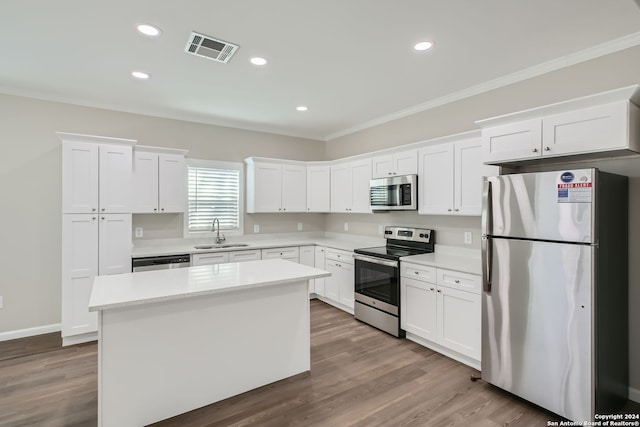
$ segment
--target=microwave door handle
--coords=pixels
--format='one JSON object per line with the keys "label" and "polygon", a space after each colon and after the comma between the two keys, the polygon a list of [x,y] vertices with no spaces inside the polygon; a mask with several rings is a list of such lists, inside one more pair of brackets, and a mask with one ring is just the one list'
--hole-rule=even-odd
{"label": "microwave door handle", "polygon": [[490,236],[492,229],[492,193],[491,182],[485,179],[483,186],[482,201],[481,224],[481,253],[482,275],[483,292],[491,293],[492,277],[491,270],[492,266],[493,250],[493,243]]}

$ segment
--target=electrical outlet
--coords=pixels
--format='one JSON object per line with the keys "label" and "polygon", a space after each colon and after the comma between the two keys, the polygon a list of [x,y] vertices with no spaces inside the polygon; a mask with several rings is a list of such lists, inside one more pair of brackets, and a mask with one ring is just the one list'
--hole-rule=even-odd
{"label": "electrical outlet", "polygon": [[260,228],[259,224],[254,224],[254,233],[258,233],[260,232]]}
{"label": "electrical outlet", "polygon": [[299,222],[301,223],[298,223],[297,228],[298,231],[302,231],[303,229],[303,223]]}
{"label": "electrical outlet", "polygon": [[144,237],[143,236],[143,228],[141,227],[136,227],[135,230],[135,237],[138,238]]}
{"label": "electrical outlet", "polygon": [[3,296],[0,296],[0,309],[3,309],[4,308],[3,303]]}
{"label": "electrical outlet", "polygon": [[348,231],[349,229],[348,223],[346,221],[344,224],[344,231]]}
{"label": "electrical outlet", "polygon": [[384,227],[383,225],[379,225],[378,228],[378,234],[384,234]]}
{"label": "electrical outlet", "polygon": [[464,233],[464,243],[467,244],[472,244],[472,232],[468,231]]}

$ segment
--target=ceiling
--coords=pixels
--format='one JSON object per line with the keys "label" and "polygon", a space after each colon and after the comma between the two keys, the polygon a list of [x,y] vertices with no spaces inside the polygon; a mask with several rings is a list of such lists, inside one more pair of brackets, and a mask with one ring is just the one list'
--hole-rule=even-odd
{"label": "ceiling", "polygon": [[[321,0],[247,0],[225,1],[203,0],[114,0],[98,2],[82,0],[2,0],[0,7],[0,92],[157,116],[326,140],[507,83],[542,72],[640,43],[640,9],[634,0]],[[241,46],[227,65],[184,53],[190,32],[194,31]],[[163,32],[159,38],[142,37],[135,28],[140,23],[156,24]],[[412,45],[421,40],[433,41],[433,49],[416,53]],[[147,71],[152,77],[144,82],[130,76],[133,70]],[[255,55],[270,61],[259,68],[248,62]],[[306,112],[295,111],[298,104],[310,107]]]}

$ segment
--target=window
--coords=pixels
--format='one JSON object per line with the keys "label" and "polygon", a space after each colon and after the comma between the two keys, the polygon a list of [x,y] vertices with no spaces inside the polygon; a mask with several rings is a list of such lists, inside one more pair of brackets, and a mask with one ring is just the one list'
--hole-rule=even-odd
{"label": "window", "polygon": [[220,230],[242,233],[242,185],[243,167],[242,163],[188,159],[188,212],[185,224],[186,233],[199,233],[211,231],[214,218],[218,218],[220,225]]}

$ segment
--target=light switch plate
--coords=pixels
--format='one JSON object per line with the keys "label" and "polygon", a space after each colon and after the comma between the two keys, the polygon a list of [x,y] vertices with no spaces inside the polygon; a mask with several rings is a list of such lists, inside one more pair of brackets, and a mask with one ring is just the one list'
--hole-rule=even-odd
{"label": "light switch plate", "polygon": [[472,232],[468,231],[464,233],[464,243],[467,244],[472,244]]}
{"label": "light switch plate", "polygon": [[302,231],[303,229],[303,223],[299,222],[301,223],[298,223],[297,228],[298,231]]}
{"label": "light switch plate", "polygon": [[348,231],[349,229],[348,223],[346,221],[344,224],[344,231]]}
{"label": "light switch plate", "polygon": [[379,225],[378,228],[378,234],[384,234],[384,227],[383,225]]}
{"label": "light switch plate", "polygon": [[136,227],[135,230],[135,237],[138,238],[144,237],[143,236],[143,228],[141,227]]}
{"label": "light switch plate", "polygon": [[254,233],[259,233],[260,231],[260,229],[259,224],[254,224]]}
{"label": "light switch plate", "polygon": [[3,296],[0,296],[0,309],[3,309],[4,308],[3,303]]}

